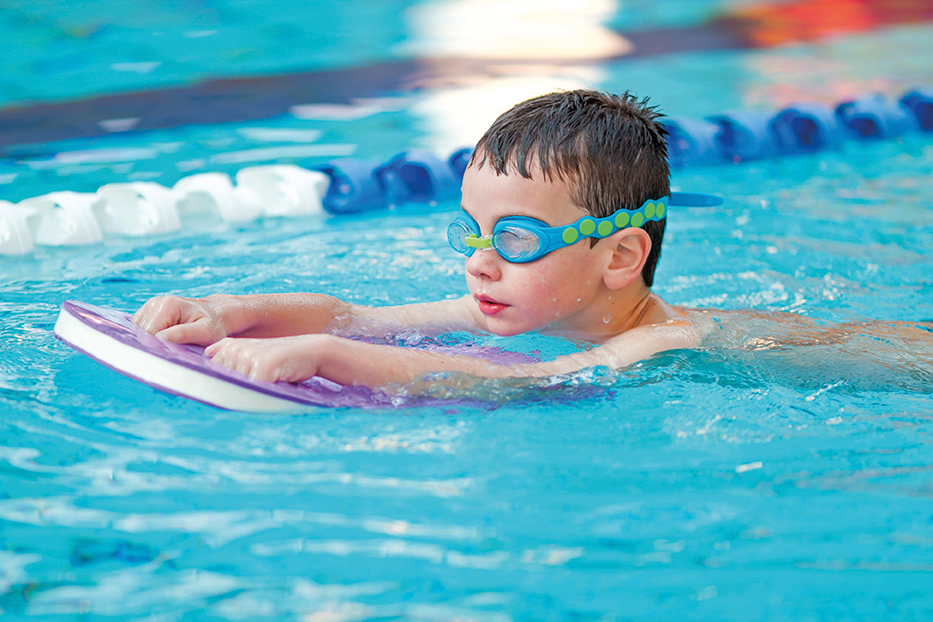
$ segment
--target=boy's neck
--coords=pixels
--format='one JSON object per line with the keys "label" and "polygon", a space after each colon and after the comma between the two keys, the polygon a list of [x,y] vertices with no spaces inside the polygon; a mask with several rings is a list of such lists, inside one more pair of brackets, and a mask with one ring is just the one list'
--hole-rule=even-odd
{"label": "boy's neck", "polygon": [[638,327],[666,322],[678,313],[676,308],[667,304],[640,280],[618,290],[603,289],[600,300],[596,300],[577,326],[565,326],[554,332],[563,336],[595,343],[601,343],[618,335]]}
{"label": "boy's neck", "polygon": [[[639,279],[635,282],[619,290],[610,291],[606,300],[607,313],[601,318],[602,326],[597,325],[598,333],[604,340],[644,325],[656,323],[665,313],[659,313],[666,304]],[[608,314],[609,322],[604,322]]]}

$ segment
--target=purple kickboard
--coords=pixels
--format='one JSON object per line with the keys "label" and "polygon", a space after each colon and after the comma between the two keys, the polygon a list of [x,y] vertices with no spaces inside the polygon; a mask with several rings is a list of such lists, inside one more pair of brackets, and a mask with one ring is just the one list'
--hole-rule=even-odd
{"label": "purple kickboard", "polygon": [[[362,386],[349,387],[316,377],[297,384],[281,382],[274,383],[252,379],[245,375],[217,364],[204,354],[204,347],[189,344],[183,345],[161,340],[139,328],[127,313],[78,301],[64,301],[62,310],[104,336],[172,363],[244,388],[301,405],[333,407],[392,407],[442,401],[436,398],[400,397]],[[455,354],[475,355],[482,353],[484,357],[502,363],[516,363],[534,361],[531,357],[518,353],[505,352],[497,348],[467,346],[430,349]],[[210,401],[168,389],[135,376],[111,362],[101,360],[57,335],[64,343],[116,372],[165,392],[215,406]]]}

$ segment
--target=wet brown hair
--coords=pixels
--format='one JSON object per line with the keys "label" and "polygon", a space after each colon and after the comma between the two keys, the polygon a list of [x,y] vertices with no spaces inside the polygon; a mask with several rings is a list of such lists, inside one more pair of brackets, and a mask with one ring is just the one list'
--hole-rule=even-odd
{"label": "wet brown hair", "polygon": [[[526,178],[532,178],[530,168],[535,164],[546,180],[558,179],[568,183],[574,204],[593,216],[606,217],[621,208],[636,210],[646,201],[669,195],[669,169],[667,153],[667,132],[658,120],[662,115],[644,99],[640,100],[627,92],[617,95],[588,90],[576,90],[548,94],[522,102],[500,116],[477,143],[469,165],[481,168],[487,161],[498,174],[509,174],[510,167]],[[642,272],[643,280],[648,287],[652,286],[666,224],[665,220],[646,222],[642,227],[650,236],[652,247]]]}

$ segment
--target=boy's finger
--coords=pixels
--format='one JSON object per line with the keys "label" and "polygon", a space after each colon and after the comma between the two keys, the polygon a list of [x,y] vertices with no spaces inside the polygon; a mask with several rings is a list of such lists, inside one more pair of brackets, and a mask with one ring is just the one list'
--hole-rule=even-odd
{"label": "boy's finger", "polygon": [[149,330],[149,326],[152,322],[153,316],[158,314],[153,311],[154,304],[154,300],[150,299],[141,307],[137,310],[133,316],[132,321],[148,332],[153,332]]}
{"label": "boy's finger", "polygon": [[182,312],[176,299],[172,297],[161,297],[150,299],[133,315],[133,321],[144,330],[152,334],[156,334],[169,327],[183,322]]}
{"label": "boy's finger", "polygon": [[222,335],[218,336],[211,328],[207,320],[202,318],[192,323],[174,325],[156,332],[156,336],[170,342],[182,344],[191,344],[207,346],[217,341]]}

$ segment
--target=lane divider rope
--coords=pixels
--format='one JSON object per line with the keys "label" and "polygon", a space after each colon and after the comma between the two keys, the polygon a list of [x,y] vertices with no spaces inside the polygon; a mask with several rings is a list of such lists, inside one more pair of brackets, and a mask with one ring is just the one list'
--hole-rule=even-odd
{"label": "lane divider rope", "polygon": [[[306,168],[291,164],[275,164],[242,168],[232,180],[226,173],[210,172],[183,177],[171,188],[152,182],[109,183],[94,193],[54,192],[15,203],[0,200],[0,255],[27,255],[38,246],[74,246],[101,243],[106,236],[138,237],[173,233],[200,222],[245,223],[264,217],[297,217],[327,214],[338,215],[384,210],[408,203],[434,204],[456,198],[472,149],[463,148],[442,159],[427,151],[404,151],[384,163],[345,157]],[[701,119],[674,117],[662,119],[669,133],[669,157],[672,168],[733,163],[839,148],[847,140],[889,140],[910,132],[933,132],[933,88],[919,88],[906,92],[896,103],[874,94],[843,101],[833,108],[815,104],[794,105],[773,113],[749,110],[731,111]]]}

